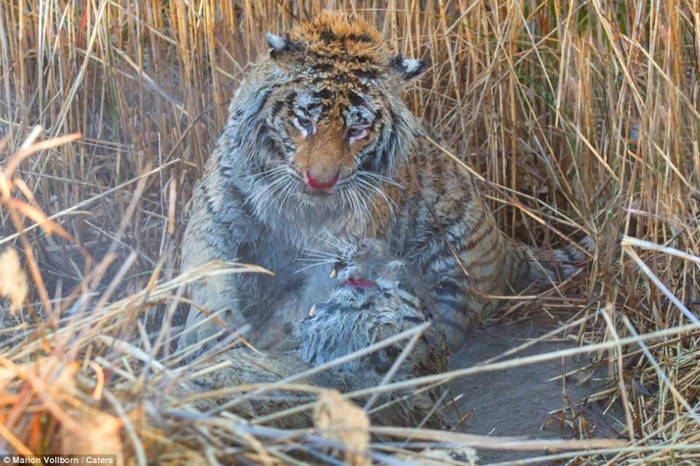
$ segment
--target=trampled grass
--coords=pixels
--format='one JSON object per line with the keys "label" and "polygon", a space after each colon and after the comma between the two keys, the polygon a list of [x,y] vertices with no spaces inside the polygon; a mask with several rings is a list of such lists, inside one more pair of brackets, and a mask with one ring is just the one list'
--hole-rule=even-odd
{"label": "trampled grass", "polygon": [[[372,22],[404,55],[426,59],[430,70],[406,95],[412,107],[442,138],[445,149],[484,177],[483,188],[504,231],[525,242],[554,247],[591,235],[599,245],[587,274],[541,296],[509,301],[505,307],[543,307],[578,322],[563,331],[579,340],[578,354],[591,354],[591,367],[607,367],[612,385],[594,399],[624,410],[619,439],[596,439],[570,409],[561,412],[580,437],[568,442],[491,439],[452,433],[440,439],[481,448],[572,450],[532,460],[580,464],[662,463],[695,465],[700,459],[700,225],[700,1],[670,0],[665,2],[532,0],[474,1],[423,0],[290,2],[276,0],[216,1],[57,1],[0,0],[0,250],[16,249],[26,274],[11,272],[17,259],[3,255],[0,290],[11,297],[4,307],[0,363],[0,452],[121,452],[125,462],[249,461],[272,464],[292,462],[291,449],[315,453],[315,462],[330,461],[324,448],[340,444],[315,432],[284,431],[217,412],[205,415],[169,405],[181,358],[169,344],[180,330],[173,318],[187,282],[205,274],[245,272],[251,266],[221,263],[183,277],[178,274],[178,251],[192,188],[225,122],[230,97],[256,55],[267,52],[263,33],[282,31],[325,8],[356,11]],[[397,430],[380,432],[418,447],[437,441],[436,432]],[[395,444],[376,442],[350,461],[379,460],[396,451]],[[446,375],[444,379],[536,361],[516,359]],[[8,310],[11,300],[24,303],[20,312]]]}

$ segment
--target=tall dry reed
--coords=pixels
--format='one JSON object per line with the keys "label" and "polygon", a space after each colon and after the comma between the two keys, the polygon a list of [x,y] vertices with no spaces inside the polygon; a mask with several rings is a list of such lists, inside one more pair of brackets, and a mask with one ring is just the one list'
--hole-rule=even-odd
{"label": "tall dry reed", "polygon": [[[134,459],[145,457],[139,442],[156,442],[161,454],[206,456],[214,451],[184,443],[168,453],[169,440],[154,430],[140,429],[114,393],[92,404],[81,395],[68,404],[81,415],[59,407],[67,401],[41,381],[68,367],[80,384],[99,388],[99,375],[125,390],[140,391],[151,369],[131,366],[137,352],[167,351],[169,334],[147,335],[163,319],[168,320],[181,300],[182,279],[175,277],[186,202],[226,118],[228,99],[257,55],[265,52],[264,31],[280,32],[326,8],[357,12],[373,23],[404,55],[423,58],[430,64],[426,77],[407,93],[412,109],[443,137],[445,146],[490,181],[482,186],[504,230],[523,241],[554,247],[590,234],[599,244],[586,282],[551,292],[535,304],[567,308],[571,317],[587,319],[572,330],[582,345],[599,344],[591,364],[608,367],[615,384],[598,398],[625,410],[620,430],[631,446],[584,453],[580,461],[619,463],[631,460],[694,464],[700,454],[700,358],[697,319],[700,309],[700,1],[670,0],[665,2],[532,0],[474,1],[422,0],[291,2],[276,0],[219,1],[54,1],[0,0],[0,130],[5,187],[0,214],[0,248],[17,248],[30,278],[24,313],[14,314],[4,333],[2,371],[7,371],[0,406],[2,448],[37,452],[70,445],[51,436],[103,408],[122,424]],[[282,448],[265,451],[266,444],[283,445],[290,440],[225,426],[221,418],[201,425],[182,415],[179,421],[216,439],[225,433],[241,440],[240,454],[266,461],[286,461]],[[69,306],[93,313],[88,321],[98,332],[78,326],[69,331],[59,323]],[[45,139],[79,133],[81,138],[69,143],[32,146],[39,125]],[[98,334],[130,341],[130,352],[94,339]],[[73,390],[74,379],[60,379],[59,389]],[[56,332],[74,332],[73,339],[58,338]],[[658,335],[645,343],[637,335]],[[560,454],[562,461],[581,454]]]}

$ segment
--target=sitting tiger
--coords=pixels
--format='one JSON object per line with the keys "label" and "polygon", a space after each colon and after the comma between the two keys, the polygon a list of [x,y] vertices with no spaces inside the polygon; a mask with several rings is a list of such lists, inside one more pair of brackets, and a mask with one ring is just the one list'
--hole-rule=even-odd
{"label": "sitting tiger", "polygon": [[[379,386],[382,382],[391,383],[442,373],[447,370],[448,353],[445,335],[431,325],[422,331],[412,347],[408,347],[408,337],[358,357],[353,354],[432,320],[431,304],[421,281],[410,264],[390,256],[384,242],[369,237],[357,247],[347,245],[336,255],[340,265],[330,297],[297,322],[290,338],[293,347],[260,352],[245,346],[229,350],[191,366],[185,377],[201,394],[195,406],[201,410],[209,410],[229,401],[232,397],[217,395],[215,391],[232,387],[279,383],[310,369],[350,355],[350,360],[294,383],[334,389],[347,393]],[[380,393],[368,412],[374,424],[399,426],[413,426],[421,424],[437,428],[443,426],[441,399],[445,392],[441,386],[428,386]],[[234,413],[248,419],[271,414],[314,400],[305,390],[276,389],[250,395],[246,402],[232,405]],[[304,428],[313,425],[309,410],[275,419],[274,425],[283,428]],[[368,397],[355,398],[360,405],[366,405]]]}
{"label": "sitting tiger", "polygon": [[467,328],[494,308],[497,296],[515,293],[530,285],[570,276],[585,254],[574,247],[558,250],[535,250],[510,240],[500,231],[473,178],[427,140],[428,133],[401,98],[407,88],[426,68],[425,62],[396,54],[374,27],[355,15],[325,12],[309,22],[301,22],[283,36],[268,34],[269,54],[258,59],[232,99],[228,122],[194,191],[190,217],[182,247],[182,268],[187,269],[215,260],[238,260],[263,266],[274,273],[219,276],[193,286],[189,293],[196,304],[189,312],[180,348],[225,332],[216,319],[201,312],[202,307],[235,329],[249,328],[248,337],[262,349],[271,332],[284,336],[316,304],[325,301],[331,289],[331,263],[307,267],[309,250],[321,255],[332,250],[338,241],[358,245],[367,237],[376,237],[387,243],[392,254],[411,264],[418,272],[436,308],[436,323],[445,333],[452,352],[464,344]]}

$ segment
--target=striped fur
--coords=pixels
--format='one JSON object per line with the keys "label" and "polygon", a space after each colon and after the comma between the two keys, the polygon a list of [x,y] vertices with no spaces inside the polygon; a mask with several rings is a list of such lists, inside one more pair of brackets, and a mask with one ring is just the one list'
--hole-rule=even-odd
{"label": "striped fur", "polygon": [[[364,241],[353,253],[343,269],[338,272],[337,284],[327,301],[317,307],[315,312],[302,320],[297,330],[301,356],[305,362],[317,366],[361,350],[404,331],[433,320],[433,306],[430,297],[411,264],[391,256],[386,243],[371,238]],[[406,340],[336,367],[324,377],[324,384],[349,391],[378,386],[406,346]],[[446,372],[449,353],[445,335],[440,329],[429,327],[421,336],[391,380],[400,381]],[[374,422],[391,425],[418,425],[434,410],[443,391],[442,386],[424,391],[417,391],[413,388],[397,392],[385,393],[377,401],[376,406],[391,402],[398,403],[395,407],[379,412]],[[428,426],[441,427],[440,416],[429,419]]]}
{"label": "striped fur", "polygon": [[[365,348],[412,328],[432,320],[429,296],[409,264],[390,255],[386,243],[368,238],[358,248],[348,244],[341,252],[343,263],[328,299],[318,305],[314,313],[293,323],[294,331],[288,332],[294,345],[283,351],[256,352],[247,347],[237,348],[218,355],[210,364],[218,368],[215,372],[206,370],[199,364],[193,364],[187,375],[192,380],[197,391],[208,392],[234,386],[279,382],[308,370]],[[382,393],[376,401],[371,416],[373,424],[400,426],[416,426],[426,421],[425,427],[443,428],[442,411],[437,405],[443,393],[442,386],[423,390],[411,389]],[[330,369],[300,382],[350,392],[378,386],[392,368],[406,346],[405,340]],[[447,368],[448,352],[445,334],[430,326],[421,336],[391,377],[391,381],[397,382],[445,372]],[[247,418],[269,414],[308,402],[308,393],[285,390],[265,394],[236,407],[234,412]],[[285,428],[311,428],[311,419],[305,412],[279,419],[275,425]],[[215,397],[198,401],[196,408],[208,410],[227,400]],[[354,400],[361,406],[368,402],[365,397]],[[362,280],[366,286],[350,285]]]}
{"label": "striped fur", "polygon": [[[283,36],[269,35],[270,55],[258,60],[232,100],[229,121],[195,190],[190,219],[183,242],[182,261],[185,269],[213,260],[240,260],[261,265],[276,273],[273,277],[254,274],[218,277],[192,287],[192,299],[237,329],[250,328],[249,337],[263,346],[273,340],[279,347],[291,324],[307,314],[312,305],[324,301],[333,285],[329,277],[338,241],[358,246],[369,235],[385,240],[393,255],[411,263],[436,304],[439,324],[445,329],[452,350],[463,344],[466,328],[496,306],[492,295],[510,294],[549,277],[567,277],[576,267],[565,263],[582,259],[571,251],[535,251],[508,240],[498,229],[472,178],[424,140],[425,130],[402,101],[403,89],[424,69],[424,63],[396,55],[376,31],[360,18],[326,12],[311,22],[302,23]],[[181,345],[189,345],[223,330],[194,307],[190,312]],[[309,189],[310,182],[333,187],[321,191]],[[533,263],[539,257],[545,270]]]}

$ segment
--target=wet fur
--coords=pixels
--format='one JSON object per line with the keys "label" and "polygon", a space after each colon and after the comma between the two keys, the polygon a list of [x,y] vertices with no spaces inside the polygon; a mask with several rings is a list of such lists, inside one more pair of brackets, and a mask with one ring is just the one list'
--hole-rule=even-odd
{"label": "wet fur", "polygon": [[[260,353],[248,348],[237,348],[217,356],[210,364],[226,366],[193,379],[195,387],[204,392],[235,386],[275,383],[296,375],[312,367],[321,365],[372,345],[423,323],[432,321],[431,305],[409,264],[389,255],[385,243],[369,238],[358,248],[349,248],[346,264],[338,274],[328,300],[320,304],[314,314],[298,320],[292,336],[292,347],[284,351],[275,350]],[[407,340],[356,359],[299,382],[348,392],[374,387],[380,384],[403,350]],[[373,424],[415,426],[426,420],[429,427],[442,428],[441,411],[437,405],[444,390],[438,387],[416,393],[415,389],[383,393],[373,407],[390,404],[372,414]],[[390,381],[397,382],[447,371],[448,352],[445,336],[437,328],[428,328]],[[274,390],[236,407],[236,414],[249,418],[269,414],[309,401],[309,394],[290,390]],[[311,417],[305,412],[278,420],[275,425],[285,428],[311,427]],[[369,280],[376,283],[376,288],[359,288],[345,285],[350,278]],[[198,409],[207,410],[228,399],[214,397],[197,402]],[[202,369],[201,365],[193,364],[190,377]],[[360,398],[357,402],[362,405],[367,398]]]}
{"label": "wet fur", "polygon": [[[249,338],[258,346],[278,345],[312,306],[329,298],[332,261],[320,259],[315,267],[309,267],[309,250],[314,258],[334,251],[338,240],[357,246],[369,235],[385,240],[392,255],[409,262],[425,285],[436,310],[436,323],[446,334],[453,351],[465,343],[466,329],[496,307],[494,296],[514,293],[528,286],[571,275],[584,254],[574,249],[541,252],[510,241],[500,232],[473,179],[425,139],[425,130],[401,99],[408,82],[419,74],[425,65],[395,54],[373,27],[356,17],[326,12],[311,22],[301,23],[284,36],[270,36],[271,54],[258,60],[232,100],[229,120],[195,190],[182,251],[184,270],[214,260],[240,260],[269,268],[275,275],[248,274],[214,277],[189,289],[193,300],[236,328],[250,327]],[[308,173],[323,179],[336,171],[342,176],[336,187],[328,194],[309,193],[301,179]],[[182,336],[180,346],[188,346],[223,330],[211,320]],[[371,118],[369,136],[359,144],[348,138],[349,127]],[[314,127],[301,139],[298,118],[312,118]],[[189,329],[206,317],[193,307],[187,319]],[[361,334],[363,321],[353,323]]]}

